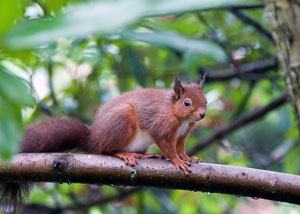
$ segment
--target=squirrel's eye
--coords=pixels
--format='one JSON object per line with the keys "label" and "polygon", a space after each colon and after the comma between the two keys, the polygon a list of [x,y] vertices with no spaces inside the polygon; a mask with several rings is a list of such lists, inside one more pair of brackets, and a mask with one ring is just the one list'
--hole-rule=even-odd
{"label": "squirrel's eye", "polygon": [[185,100],[184,103],[185,106],[190,106],[191,105],[190,100]]}

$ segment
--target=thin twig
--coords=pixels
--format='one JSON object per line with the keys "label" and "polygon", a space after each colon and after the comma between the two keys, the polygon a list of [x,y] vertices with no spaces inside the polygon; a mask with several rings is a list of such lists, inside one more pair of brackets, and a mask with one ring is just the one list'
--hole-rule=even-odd
{"label": "thin twig", "polygon": [[132,194],[133,194],[141,190],[143,188],[139,187],[134,187],[123,191],[117,194],[110,196],[98,199],[98,200],[91,201],[87,201],[87,202],[75,205],[73,205],[73,204],[62,208],[60,209],[64,212],[70,210],[74,210],[87,209],[93,206],[98,206],[110,203],[116,201],[120,201]]}
{"label": "thin twig", "polygon": [[248,101],[250,98],[254,88],[257,82],[258,81],[251,81],[249,85],[249,88],[245,94],[241,102],[238,106],[233,114],[232,118],[231,116],[231,121],[237,118],[242,112],[245,108],[248,102]]}
{"label": "thin twig", "polygon": [[56,98],[54,89],[53,84],[53,62],[51,58],[52,57],[48,57],[47,62],[47,69],[49,77],[49,82],[48,82],[50,91],[50,95],[52,102],[53,100],[53,104],[55,107],[58,103]]}
{"label": "thin twig", "polygon": [[37,105],[41,111],[45,114],[50,117],[55,116],[54,112],[48,107],[47,106],[44,102],[38,102]]}
{"label": "thin twig", "polygon": [[262,2],[257,2],[259,3],[244,4],[239,4],[231,5],[230,7],[234,9],[255,9],[264,8],[265,6],[266,5]]}
{"label": "thin twig", "polygon": [[247,78],[247,75],[255,73],[264,73],[270,70],[279,68],[278,67],[278,62],[275,58],[274,60],[265,60],[254,62],[244,64],[237,67],[235,67],[221,71],[216,71],[205,68],[201,68],[198,70],[200,74],[205,74],[203,73],[207,72],[207,75],[206,80],[209,81],[231,80],[231,79],[236,77],[243,78]]}
{"label": "thin twig", "polygon": [[[257,9],[264,8],[265,5],[262,3],[254,3],[250,4],[235,4],[227,5],[217,6],[213,6],[209,8],[201,9],[192,9],[183,13],[178,13],[175,15],[179,16],[185,13],[192,12],[200,12],[216,10],[222,10],[239,9]],[[169,13],[163,13],[162,11],[162,13],[154,15],[151,14],[144,17],[152,17],[167,16],[171,14]]]}
{"label": "thin twig", "polygon": [[246,24],[253,26],[258,32],[270,40],[274,43],[273,36],[272,38],[272,33],[263,26],[257,21],[253,18],[249,16],[245,13],[239,9],[233,8],[229,9],[229,11]]}
{"label": "thin twig", "polygon": [[90,208],[94,206],[99,206],[107,204],[118,201],[121,201],[133,194],[142,190],[144,189],[141,187],[133,187],[128,189],[123,190],[118,193],[111,196],[104,197],[97,200],[82,202],[81,203],[77,201],[76,200],[76,204],[71,204],[66,206],[62,206],[52,207],[41,204],[33,203],[24,205],[22,210],[20,211],[25,214],[29,213],[33,213],[54,214],[62,214],[66,212],[72,211],[87,210]]}
{"label": "thin twig", "polygon": [[[216,30],[217,30],[217,28],[213,26],[210,25],[209,22],[207,22],[205,18],[201,13],[197,13],[197,18],[205,25],[208,30],[208,32],[212,40],[213,41],[220,45],[223,50],[225,51],[227,56],[230,56],[231,54],[232,49],[236,48],[238,47],[234,47],[234,45],[230,42],[226,40],[220,39]],[[229,57],[230,63],[234,64],[235,63],[232,59],[232,57]]]}

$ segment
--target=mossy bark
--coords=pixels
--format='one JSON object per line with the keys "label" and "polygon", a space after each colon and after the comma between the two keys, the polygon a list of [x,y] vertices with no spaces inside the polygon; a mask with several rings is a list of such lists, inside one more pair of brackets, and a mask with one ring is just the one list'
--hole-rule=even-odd
{"label": "mossy bark", "polygon": [[291,103],[294,109],[296,118],[298,121],[298,127],[300,131],[300,0],[265,0],[267,10],[269,19],[273,29],[273,37],[275,41],[278,53],[278,57],[283,74],[287,89],[290,96]]}

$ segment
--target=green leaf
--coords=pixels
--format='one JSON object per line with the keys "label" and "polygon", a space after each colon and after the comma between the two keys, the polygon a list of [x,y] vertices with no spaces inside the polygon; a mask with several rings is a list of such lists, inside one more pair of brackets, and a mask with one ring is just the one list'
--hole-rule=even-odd
{"label": "green leaf", "polygon": [[187,38],[177,33],[171,32],[161,31],[143,32],[125,31],[120,34],[122,38],[128,39],[129,40],[140,41],[163,47],[170,48],[181,52],[204,55],[208,56],[214,59],[219,62],[223,62],[227,60],[227,54],[223,51],[221,47],[211,42],[207,41],[192,39]]}
{"label": "green leaf", "polygon": [[56,1],[50,0],[37,0],[41,3],[40,4],[44,6],[47,11],[52,12],[53,10],[53,12],[57,11],[67,4],[67,0],[60,0]]}
{"label": "green leaf", "polygon": [[19,105],[33,106],[35,103],[35,101],[31,94],[29,86],[25,83],[25,81],[18,77],[6,71],[1,67],[0,68],[0,95],[1,95],[12,102]]}
{"label": "green leaf", "polygon": [[1,22],[0,27],[0,35],[4,33],[6,31],[12,26],[13,26],[14,22],[20,14],[19,11],[20,1],[18,0],[0,0],[0,18]]}
{"label": "green leaf", "polygon": [[300,153],[300,147],[299,145],[289,151],[285,158],[285,160],[283,164],[284,168],[284,172],[292,174],[299,174],[300,170],[299,162],[300,160],[299,151]]}
{"label": "green leaf", "polygon": [[95,33],[114,33],[143,17],[151,16],[174,13],[180,13],[195,10],[201,10],[228,5],[246,1],[244,0],[200,0],[178,0],[174,1],[164,0],[159,1],[147,0],[120,0],[118,1],[101,1],[87,5],[80,5],[74,6],[72,10],[68,13],[59,15],[55,18],[50,20],[33,20],[21,23],[5,35],[0,42],[0,46],[13,49],[24,49],[39,46],[37,45],[47,44],[53,42],[59,38],[64,37],[83,37]]}
{"label": "green leaf", "polygon": [[[82,37],[94,33],[110,33],[127,25],[140,17],[145,10],[146,5],[142,1],[134,0],[129,1],[102,1],[94,4],[86,5],[82,4],[74,7],[70,12],[64,15],[62,13],[53,19],[32,20],[19,25],[6,34],[2,42],[0,42],[0,46],[8,47],[12,49],[24,49],[47,43],[52,42],[61,37]],[[134,10],[130,9],[134,8]]]}
{"label": "green leaf", "polygon": [[192,11],[196,11],[205,10],[224,7],[239,3],[251,2],[248,0],[200,0],[202,1],[196,0],[175,0],[177,1],[161,0],[163,1],[156,0],[147,11],[147,16],[159,16],[171,14],[175,13],[179,13]]}
{"label": "green leaf", "polygon": [[33,98],[29,87],[24,80],[7,71],[2,67],[0,65],[0,155],[3,160],[7,160],[11,158],[11,156],[17,152],[20,138],[23,126],[22,122],[21,111],[21,106],[24,105],[29,106],[33,106],[35,102]]}
{"label": "green leaf", "polygon": [[13,154],[15,154],[18,150],[18,141],[19,143],[22,127],[21,114],[21,110],[19,106],[14,104],[3,98],[0,93],[0,149],[0,155],[3,160],[7,160],[11,158]]}

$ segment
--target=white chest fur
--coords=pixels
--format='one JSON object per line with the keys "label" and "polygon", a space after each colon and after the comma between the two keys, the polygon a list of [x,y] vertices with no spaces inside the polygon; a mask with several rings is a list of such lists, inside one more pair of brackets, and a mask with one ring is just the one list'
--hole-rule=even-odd
{"label": "white chest fur", "polygon": [[182,122],[181,126],[179,127],[177,136],[179,137],[184,135],[186,132],[189,126],[190,121],[186,120],[187,121]]}
{"label": "white chest fur", "polygon": [[[138,131],[138,132],[135,137],[129,145],[125,147],[122,151],[125,152],[132,152],[143,153],[147,151],[150,146],[150,145],[154,143],[153,139],[151,138],[149,134],[144,131]],[[184,121],[181,125],[178,130],[177,138],[184,135],[186,132],[189,126],[190,121]]]}
{"label": "white chest fur", "polygon": [[154,143],[152,138],[146,132],[142,131],[138,131],[137,135],[135,137],[131,143],[123,149],[123,152],[138,152],[136,153],[142,152],[142,153],[147,151],[150,146],[150,145]]}

